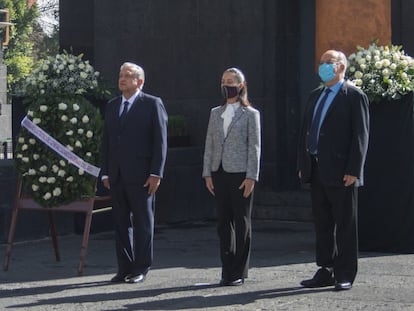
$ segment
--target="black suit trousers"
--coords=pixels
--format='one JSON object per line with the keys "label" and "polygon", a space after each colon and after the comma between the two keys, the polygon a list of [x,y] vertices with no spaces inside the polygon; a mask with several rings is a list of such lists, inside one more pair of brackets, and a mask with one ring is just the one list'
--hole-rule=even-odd
{"label": "black suit trousers", "polygon": [[246,198],[243,197],[243,189],[238,189],[245,178],[246,173],[227,173],[220,167],[219,171],[211,173],[214,186],[218,222],[217,229],[220,241],[220,253],[222,265],[222,278],[229,281],[248,277],[248,269],[250,256],[251,242],[251,212],[252,208],[253,194]]}
{"label": "black suit trousers", "polygon": [[122,178],[119,178],[116,183],[112,184],[110,190],[113,203],[113,212],[115,231],[116,250],[118,262],[118,273],[123,274],[146,274],[152,265],[153,257],[154,214],[154,204],[155,202],[154,195],[147,195],[148,188],[144,188],[143,184],[133,183],[125,183]]}
{"label": "black suit trousers", "polygon": [[316,236],[316,262],[318,266],[325,267],[333,267],[335,279],[340,282],[347,281],[353,282],[357,272],[358,242],[357,231],[357,194],[358,188],[353,186],[327,186],[320,181],[318,163],[314,158],[312,165],[311,189],[312,207]]}

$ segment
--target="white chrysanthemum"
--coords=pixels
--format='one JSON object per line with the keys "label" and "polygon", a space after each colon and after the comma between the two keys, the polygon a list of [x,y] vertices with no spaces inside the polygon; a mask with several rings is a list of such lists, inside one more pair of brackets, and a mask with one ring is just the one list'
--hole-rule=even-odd
{"label": "white chrysanthemum", "polygon": [[36,192],[38,189],[39,191],[39,186],[35,184],[32,184],[32,190]]}
{"label": "white chrysanthemum", "polygon": [[60,196],[62,192],[60,188],[58,187],[56,187],[53,191],[53,196],[56,196],[54,197],[59,196]]}
{"label": "white chrysanthemum", "polygon": [[56,182],[56,178],[54,177],[48,177],[47,179],[47,183],[52,184]]}
{"label": "white chrysanthemum", "polygon": [[86,137],[91,138],[93,137],[93,132],[89,130],[88,130],[86,134]]}
{"label": "white chrysanthemum", "polygon": [[66,115],[62,115],[61,118],[61,120],[65,122],[68,121],[68,117]]}
{"label": "white chrysanthemum", "polygon": [[89,122],[89,117],[86,115],[85,114],[82,118],[82,122],[86,124],[87,123]]}
{"label": "white chrysanthemum", "polygon": [[73,110],[75,111],[79,111],[80,110],[80,106],[77,104],[73,104]]}
{"label": "white chrysanthemum", "polygon": [[39,118],[34,118],[33,121],[34,124],[40,124],[41,123],[41,119]]}
{"label": "white chrysanthemum", "polygon": [[40,157],[40,155],[38,154],[33,154],[33,158],[34,160],[38,160]]}
{"label": "white chrysanthemum", "polygon": [[40,178],[38,179],[40,183],[46,183],[47,182],[47,178],[43,176],[42,177],[38,177]]}
{"label": "white chrysanthemum", "polygon": [[49,200],[52,196],[50,192],[47,192],[43,197],[44,200]]}
{"label": "white chrysanthemum", "polygon": [[48,168],[47,167],[46,165],[42,165],[39,169],[39,171],[44,172],[46,172]]}
{"label": "white chrysanthemum", "polygon": [[36,175],[36,170],[34,169],[29,169],[28,174],[32,176],[35,175]]}
{"label": "white chrysanthemum", "polygon": [[58,104],[58,109],[63,111],[67,109],[67,104],[66,104],[62,102]]}
{"label": "white chrysanthemum", "polygon": [[41,105],[40,104],[39,109],[41,112],[46,112],[48,108],[46,105]]}
{"label": "white chrysanthemum", "polygon": [[76,124],[77,123],[77,119],[78,118],[74,117],[70,119],[70,121],[72,124]]}

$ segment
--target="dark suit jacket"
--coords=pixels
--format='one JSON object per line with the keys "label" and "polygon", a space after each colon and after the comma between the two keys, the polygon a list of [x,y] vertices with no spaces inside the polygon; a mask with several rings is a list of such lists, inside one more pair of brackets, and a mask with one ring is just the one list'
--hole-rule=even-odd
{"label": "dark suit jacket", "polygon": [[[359,186],[363,185],[363,168],[366,156],[368,146],[369,128],[369,103],[366,95],[357,88],[345,81],[328,110],[320,129],[318,148],[318,164],[321,181],[326,185],[337,186],[343,185],[343,175],[350,175],[359,177],[355,185]],[[298,168],[301,172],[301,182],[306,183],[310,182],[311,174],[311,158],[307,148],[307,142],[309,130],[313,115],[314,108],[323,88],[319,87],[311,92],[307,104],[303,123],[299,141],[298,154]]]}
{"label": "dark suit jacket", "polygon": [[124,182],[130,183],[138,183],[143,184],[150,174],[156,175],[162,177],[166,158],[167,148],[167,115],[161,99],[144,93],[141,91],[129,111],[122,128],[119,123],[119,111],[122,98],[118,97],[108,102],[105,113],[105,122],[102,146],[102,157],[101,174],[109,176],[110,183],[115,183],[121,174]]}

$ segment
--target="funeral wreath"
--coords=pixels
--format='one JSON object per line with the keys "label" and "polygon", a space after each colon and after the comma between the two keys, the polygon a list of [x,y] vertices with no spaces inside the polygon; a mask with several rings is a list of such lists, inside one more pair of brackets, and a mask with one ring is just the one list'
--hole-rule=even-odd
{"label": "funeral wreath", "polygon": [[23,90],[28,103],[26,107],[27,114],[22,123],[22,127],[16,142],[15,157],[15,165],[22,177],[24,188],[36,202],[45,207],[55,207],[79,199],[84,196],[94,195],[96,179],[99,169],[99,162],[100,140],[103,121],[98,109],[84,96],[89,93],[98,92],[98,74],[87,61],[83,61],[81,56],[75,56],[65,52],[49,58],[42,62],[26,81]]}
{"label": "funeral wreath", "polygon": [[376,102],[384,99],[388,101],[398,99],[414,90],[414,59],[406,54],[401,46],[379,46],[374,42],[366,49],[357,46],[357,51],[349,56],[349,64],[347,72],[347,76],[350,81],[365,92],[371,102]]}

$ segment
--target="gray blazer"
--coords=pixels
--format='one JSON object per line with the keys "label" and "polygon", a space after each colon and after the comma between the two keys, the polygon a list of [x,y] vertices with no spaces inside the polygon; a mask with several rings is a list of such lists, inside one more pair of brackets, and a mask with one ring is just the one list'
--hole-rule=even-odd
{"label": "gray blazer", "polygon": [[227,106],[223,105],[213,108],[210,113],[210,116],[205,144],[203,172],[202,177],[211,176],[211,172],[217,171],[221,163],[225,172],[234,173],[246,172],[246,178],[258,180],[259,172],[261,145],[260,115],[259,111],[251,107],[247,107],[241,106],[237,109],[228,129],[228,135],[224,137],[222,114]]}

